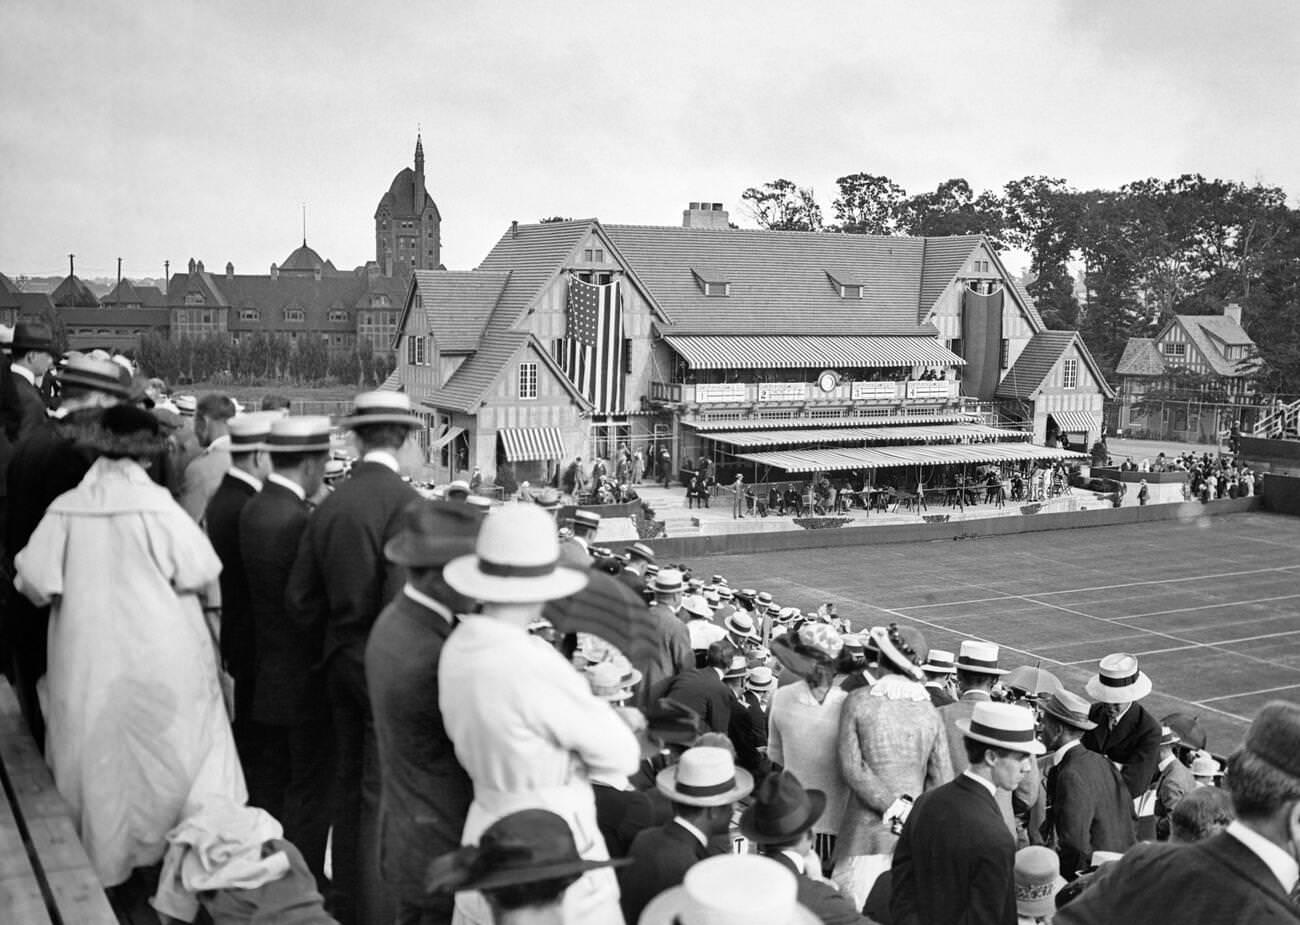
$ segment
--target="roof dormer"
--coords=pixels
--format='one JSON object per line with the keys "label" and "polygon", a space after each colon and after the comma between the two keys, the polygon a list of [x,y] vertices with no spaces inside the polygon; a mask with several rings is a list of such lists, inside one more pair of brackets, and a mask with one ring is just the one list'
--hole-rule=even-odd
{"label": "roof dormer", "polygon": [[723,297],[730,296],[731,283],[725,275],[714,269],[692,268],[692,273],[701,291],[705,296],[714,297]]}
{"label": "roof dormer", "polygon": [[865,297],[866,285],[864,281],[850,274],[839,271],[826,270],[826,273],[832,287],[842,299],[861,299]]}

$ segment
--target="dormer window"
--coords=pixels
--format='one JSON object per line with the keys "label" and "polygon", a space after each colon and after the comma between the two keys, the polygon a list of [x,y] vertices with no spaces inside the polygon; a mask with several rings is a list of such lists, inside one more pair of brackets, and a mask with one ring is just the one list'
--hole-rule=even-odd
{"label": "dormer window", "polygon": [[841,299],[862,299],[865,295],[866,285],[861,279],[842,273],[827,271],[827,275],[832,287],[837,293]]}
{"label": "dormer window", "polygon": [[715,270],[709,270],[693,269],[692,272],[701,291],[705,295],[711,297],[726,297],[730,295],[730,287],[731,283]]}
{"label": "dormer window", "polygon": [[1186,344],[1178,342],[1167,342],[1162,345],[1164,355],[1174,358],[1184,358],[1186,355]]}
{"label": "dormer window", "polygon": [[288,309],[284,311],[284,321],[289,322],[305,322],[305,312],[300,309]]}
{"label": "dormer window", "polygon": [[239,319],[242,321],[251,321],[255,322],[260,320],[260,311],[256,309],[246,308],[239,311]]}
{"label": "dormer window", "polygon": [[328,315],[328,321],[333,322],[348,322],[348,313],[344,310],[331,310]]}

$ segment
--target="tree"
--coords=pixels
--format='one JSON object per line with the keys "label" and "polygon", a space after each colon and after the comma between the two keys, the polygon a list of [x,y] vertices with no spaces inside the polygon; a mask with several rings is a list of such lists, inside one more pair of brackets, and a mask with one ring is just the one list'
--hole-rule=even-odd
{"label": "tree", "polygon": [[1073,329],[1077,324],[1080,313],[1069,264],[1079,249],[1081,209],[1080,196],[1063,179],[1036,176],[1008,182],[1004,187],[1002,210],[1005,244],[1031,253],[1030,271],[1035,279],[1027,287],[1049,329]]}
{"label": "tree", "polygon": [[890,235],[899,233],[903,205],[907,198],[906,190],[886,177],[861,172],[839,177],[836,182],[840,191],[833,205],[838,230],[847,233]]}
{"label": "tree", "polygon": [[741,198],[746,204],[751,216],[760,227],[769,230],[823,231],[822,213],[811,188],[801,187],[786,179],[778,179],[763,184],[760,188],[751,187],[743,192]]}
{"label": "tree", "polygon": [[565,222],[572,221],[571,217],[552,216],[539,219],[539,224],[544,224]]}
{"label": "tree", "polygon": [[955,178],[942,182],[934,192],[915,195],[904,201],[900,208],[900,228],[904,233],[918,236],[985,235],[997,246],[1002,246],[1004,225],[1000,198],[995,194],[985,191],[976,197],[965,179]]}

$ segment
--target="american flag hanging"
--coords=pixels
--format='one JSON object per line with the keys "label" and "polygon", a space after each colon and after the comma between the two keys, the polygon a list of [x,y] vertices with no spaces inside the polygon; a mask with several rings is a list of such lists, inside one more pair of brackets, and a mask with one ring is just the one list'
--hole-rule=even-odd
{"label": "american flag hanging", "polygon": [[626,372],[624,368],[622,300],[619,281],[601,285],[591,284],[569,277],[566,305],[566,335],[563,342],[562,367],[572,382],[593,404],[598,414],[624,414]]}

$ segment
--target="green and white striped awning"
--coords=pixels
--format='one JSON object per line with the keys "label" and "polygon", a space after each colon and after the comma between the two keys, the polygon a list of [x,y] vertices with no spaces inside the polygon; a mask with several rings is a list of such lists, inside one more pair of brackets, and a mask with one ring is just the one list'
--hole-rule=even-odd
{"label": "green and white striped awning", "polygon": [[790,450],[738,454],[737,458],[793,473],[903,467],[1020,462],[1043,460],[1050,461],[1087,458],[1085,454],[1024,443],[992,443],[988,444],[959,444]]}
{"label": "green and white striped awning", "polygon": [[728,369],[821,368],[882,368],[923,366],[938,367],[963,366],[966,362],[931,336],[722,336],[666,335],[663,340],[695,370]]}
{"label": "green and white striped awning", "polygon": [[979,424],[944,424],[934,425],[829,428],[821,429],[783,429],[713,433],[704,434],[708,439],[740,447],[778,446],[788,444],[845,444],[879,442],[894,443],[905,441],[948,442],[984,442],[1029,440],[1031,435],[1025,432]]}

